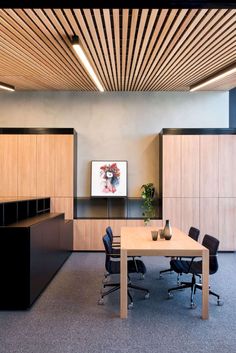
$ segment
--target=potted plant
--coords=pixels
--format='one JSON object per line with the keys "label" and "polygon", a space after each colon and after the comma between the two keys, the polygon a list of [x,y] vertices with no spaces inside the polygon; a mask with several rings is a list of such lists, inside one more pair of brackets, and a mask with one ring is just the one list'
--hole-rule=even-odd
{"label": "potted plant", "polygon": [[146,226],[150,221],[151,218],[155,216],[155,209],[153,204],[154,202],[155,187],[154,187],[153,183],[148,183],[141,186],[141,196],[143,200],[143,204],[142,206],[143,210],[144,210],[142,214],[144,218],[144,222]]}

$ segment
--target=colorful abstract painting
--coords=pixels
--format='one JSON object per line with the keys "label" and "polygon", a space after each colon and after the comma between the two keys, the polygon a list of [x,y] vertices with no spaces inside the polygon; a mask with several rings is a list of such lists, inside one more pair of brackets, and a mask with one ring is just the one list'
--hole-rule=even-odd
{"label": "colorful abstract painting", "polygon": [[127,196],[127,161],[92,161],[91,176],[91,196],[96,196],[113,197],[120,196],[118,197]]}

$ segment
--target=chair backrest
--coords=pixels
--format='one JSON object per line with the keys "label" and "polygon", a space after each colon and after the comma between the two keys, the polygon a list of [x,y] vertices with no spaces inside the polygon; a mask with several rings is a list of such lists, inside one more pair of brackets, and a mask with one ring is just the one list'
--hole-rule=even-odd
{"label": "chair backrest", "polygon": [[200,234],[200,230],[194,227],[190,227],[188,235],[189,235],[189,238],[190,236],[193,240],[198,241],[199,236]]}
{"label": "chair backrest", "polygon": [[107,271],[107,272],[111,273],[111,261],[112,247],[112,243],[109,235],[106,233],[103,237],[103,242],[105,250],[106,256],[105,263],[105,267]]}
{"label": "chair backrest", "polygon": [[106,229],[106,233],[109,237],[111,241],[112,244],[113,241],[113,234],[112,230],[110,226],[109,225]]}
{"label": "chair backrest", "polygon": [[203,239],[202,244],[204,246],[209,250],[209,272],[210,274],[214,274],[218,269],[218,264],[217,255],[219,244],[219,240],[214,237],[207,234],[206,234]]}

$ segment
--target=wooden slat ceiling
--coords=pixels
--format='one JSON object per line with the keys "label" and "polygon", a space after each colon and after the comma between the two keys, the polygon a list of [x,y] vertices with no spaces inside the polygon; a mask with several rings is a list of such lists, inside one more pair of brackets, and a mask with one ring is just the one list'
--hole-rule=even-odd
{"label": "wooden slat ceiling", "polygon": [[[194,84],[236,62],[236,9],[161,9],[6,9],[0,9],[0,81],[14,85],[17,90],[63,90],[96,91],[95,85],[76,56],[71,46],[71,39],[72,35],[78,35],[85,52],[99,79],[106,91],[186,91]],[[208,86],[212,90],[226,90],[236,87],[236,74]]]}

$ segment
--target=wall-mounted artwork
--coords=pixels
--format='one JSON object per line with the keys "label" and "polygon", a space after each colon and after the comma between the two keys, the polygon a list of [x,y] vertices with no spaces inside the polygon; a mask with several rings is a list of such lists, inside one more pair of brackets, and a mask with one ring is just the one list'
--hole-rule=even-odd
{"label": "wall-mounted artwork", "polygon": [[91,170],[91,197],[127,197],[127,161],[104,160],[102,161],[92,161]]}

